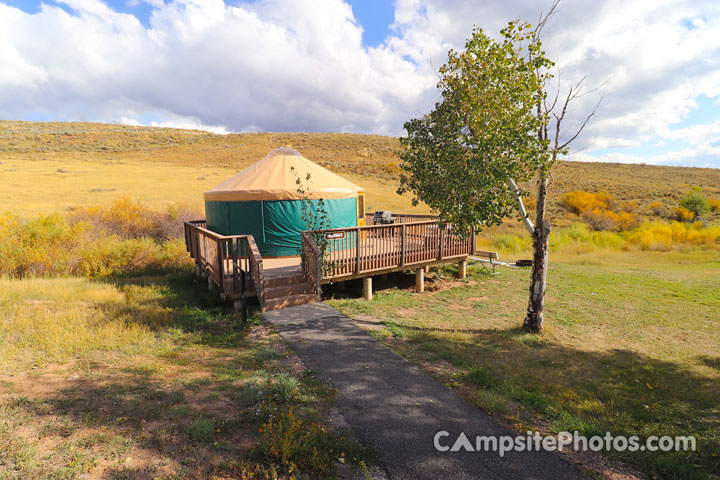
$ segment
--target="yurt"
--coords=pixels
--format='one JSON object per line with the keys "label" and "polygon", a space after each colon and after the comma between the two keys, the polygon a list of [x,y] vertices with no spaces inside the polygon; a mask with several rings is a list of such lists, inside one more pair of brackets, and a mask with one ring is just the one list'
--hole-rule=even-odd
{"label": "yurt", "polygon": [[[364,225],[364,189],[312,162],[293,149],[284,147],[273,150],[264,158],[208,191],[204,195],[206,215],[208,229],[224,235],[252,234],[262,255],[272,257],[298,255],[301,244],[300,232],[308,228],[302,218],[303,201],[310,201],[315,209],[320,199],[324,200],[325,208],[329,217],[329,228],[340,228]],[[298,193],[298,177],[306,191],[304,196]],[[305,179],[310,173],[310,181]]]}

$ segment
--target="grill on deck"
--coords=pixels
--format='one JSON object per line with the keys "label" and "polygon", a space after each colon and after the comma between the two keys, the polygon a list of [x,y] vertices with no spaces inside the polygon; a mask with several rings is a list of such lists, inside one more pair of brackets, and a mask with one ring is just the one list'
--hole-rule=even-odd
{"label": "grill on deck", "polygon": [[373,218],[373,223],[376,225],[381,224],[385,225],[386,224],[393,224],[396,222],[397,218],[393,216],[391,211],[375,211]]}

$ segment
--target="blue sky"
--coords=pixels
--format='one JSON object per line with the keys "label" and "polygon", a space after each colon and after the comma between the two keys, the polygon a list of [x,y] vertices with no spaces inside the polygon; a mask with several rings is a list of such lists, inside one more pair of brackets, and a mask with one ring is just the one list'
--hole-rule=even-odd
{"label": "blue sky", "polygon": [[[220,133],[254,131],[330,131],[401,135],[403,122],[428,112],[438,97],[436,70],[444,63],[449,48],[461,49],[474,24],[494,33],[513,17],[535,21],[544,3],[533,0],[349,0],[254,0],[250,3],[215,0],[53,0],[0,0],[0,119],[97,121],[204,129]],[[587,88],[601,87],[605,97],[593,121],[574,144],[570,159],[720,167],[720,4],[713,0],[639,2],[566,0],[547,30],[546,46],[559,63],[565,85],[585,76]],[[567,123],[570,131],[598,99],[592,92],[574,105]]]}

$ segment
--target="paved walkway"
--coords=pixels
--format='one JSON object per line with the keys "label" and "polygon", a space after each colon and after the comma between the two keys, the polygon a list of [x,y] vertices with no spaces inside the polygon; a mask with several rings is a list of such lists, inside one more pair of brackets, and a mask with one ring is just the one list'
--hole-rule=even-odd
{"label": "paved walkway", "polygon": [[537,452],[512,452],[501,458],[494,452],[438,452],[434,447],[434,435],[443,429],[451,434],[443,441],[450,444],[464,431],[473,445],[476,435],[514,435],[482,411],[474,407],[366,333],[349,318],[333,308],[321,303],[313,303],[268,312],[264,314],[308,367],[317,372],[318,378],[337,391],[336,405],[361,441],[376,448],[381,454],[384,467],[391,479],[576,479],[585,478],[572,466],[553,454]]}

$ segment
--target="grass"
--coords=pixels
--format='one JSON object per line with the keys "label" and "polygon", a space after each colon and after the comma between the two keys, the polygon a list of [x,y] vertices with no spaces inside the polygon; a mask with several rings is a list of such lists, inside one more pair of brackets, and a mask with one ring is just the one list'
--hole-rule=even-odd
{"label": "grass", "polygon": [[[285,146],[296,148],[308,158],[367,188],[367,211],[386,209],[397,211],[427,213],[427,206],[411,207],[411,196],[395,194],[400,171],[396,154],[400,145],[397,138],[372,135],[313,133],[271,133],[216,135],[200,131],[85,123],[0,121],[0,203],[7,209],[24,216],[80,206],[111,203],[120,196],[127,196],[159,210],[169,203],[183,203],[197,209],[202,207],[202,194],[235,172],[261,159],[270,149]],[[575,220],[562,204],[562,196],[570,191],[609,192],[623,206],[643,215],[669,216],[692,187],[701,186],[707,198],[713,201],[720,199],[720,169],[711,169],[592,163],[564,162],[553,168],[554,181],[549,209],[555,225],[565,225]],[[702,219],[716,221],[720,218],[720,209]],[[515,224],[511,230],[517,231],[520,227]]]}
{"label": "grass", "polygon": [[653,478],[711,478],[720,474],[720,404],[720,334],[717,327],[720,308],[720,259],[715,251],[657,253],[604,251],[552,258],[548,281],[546,329],[542,337],[524,333],[520,327],[527,298],[528,270],[502,269],[500,276],[487,276],[477,267],[469,268],[469,279],[419,296],[401,288],[378,291],[372,303],[354,299],[334,299],[330,304],[351,315],[371,315],[387,328],[373,333],[396,350],[480,407],[502,417],[519,429],[536,428],[554,431],[577,430],[588,435],[606,431],[628,435],[697,435],[699,452],[615,454],[619,458],[637,467]]}
{"label": "grass", "polygon": [[[181,217],[203,209],[202,193],[277,147],[288,146],[367,189],[367,209],[426,214],[427,206],[412,207],[410,196],[398,196],[398,139],[374,135],[257,133],[220,136],[198,131],[81,123],[0,122],[0,204],[14,215],[0,215],[0,272],[23,280],[0,280],[0,478],[75,478],[86,473],[105,478],[250,478],[331,477],[342,472],[338,457],[363,468],[373,454],[323,424],[323,413],[333,395],[296,361],[279,337],[260,324],[241,331],[237,318],[183,272],[188,266],[182,242],[172,230]],[[720,198],[720,170],[707,169],[564,162],[553,168],[554,183],[548,211],[553,223],[546,332],[541,338],[519,330],[527,294],[527,270],[505,270],[492,278],[471,267],[469,280],[452,285],[443,280],[428,283],[433,292],[418,296],[401,287],[378,292],[373,302],[341,298],[330,303],[347,312],[375,317],[382,327],[372,333],[478,405],[520,428],[650,434],[697,434],[699,454],[634,454],[620,457],[657,478],[706,478],[718,475],[720,367],[717,321],[720,268],[717,248],[718,208],[700,218],[710,229],[648,222],[629,232],[591,232],[561,201],[568,191],[609,192],[618,207],[643,222],[669,218],[692,187],[700,187],[713,206]],[[512,259],[527,258],[530,245],[518,222],[482,231],[480,245]],[[91,276],[104,281],[64,277],[69,275]]]}
{"label": "grass", "polygon": [[[229,310],[190,274],[175,274],[153,277],[120,278],[103,282],[80,278],[34,278],[19,280],[0,279],[0,440],[0,479],[39,479],[112,478],[332,478],[373,461],[374,454],[358,444],[350,435],[325,426],[325,413],[332,403],[333,392],[321,386],[293,355],[282,340],[255,316],[250,327],[241,330],[239,315]],[[311,439],[316,446],[312,461],[301,461],[308,442],[283,444],[282,431],[263,431],[274,418],[285,418],[291,414],[294,439]],[[285,445],[282,456],[266,445]],[[343,464],[337,461],[340,451],[348,461]]]}

